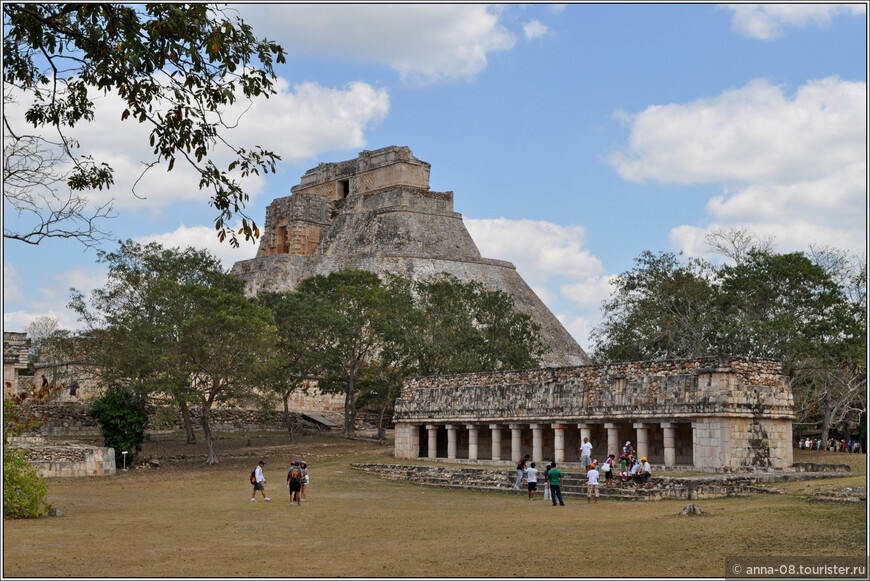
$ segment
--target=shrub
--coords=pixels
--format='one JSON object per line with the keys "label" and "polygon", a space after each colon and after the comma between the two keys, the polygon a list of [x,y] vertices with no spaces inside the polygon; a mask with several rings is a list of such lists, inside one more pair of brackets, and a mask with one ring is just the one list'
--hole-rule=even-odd
{"label": "shrub", "polygon": [[116,466],[120,467],[124,461],[122,452],[127,450],[129,463],[133,463],[141,449],[148,418],[144,399],[125,386],[112,385],[101,396],[94,400],[90,407],[89,414],[99,422],[101,431],[105,446],[115,449]]}
{"label": "shrub", "polygon": [[45,516],[51,507],[46,501],[47,489],[46,480],[38,474],[35,468],[26,461],[24,451],[5,449],[3,456],[3,491],[4,517],[16,519],[23,518],[33,518]]}

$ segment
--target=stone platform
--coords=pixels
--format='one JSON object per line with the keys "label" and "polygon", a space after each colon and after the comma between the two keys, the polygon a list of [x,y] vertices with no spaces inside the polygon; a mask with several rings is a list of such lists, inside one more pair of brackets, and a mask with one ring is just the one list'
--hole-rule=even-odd
{"label": "stone platform", "polygon": [[[614,488],[605,488],[603,481],[599,488],[599,498],[615,498],[629,500],[658,500],[667,499],[696,500],[755,494],[780,494],[782,490],[768,485],[772,483],[854,476],[854,473],[832,470],[824,472],[798,472],[790,471],[718,474],[679,477],[653,476],[646,485],[616,482]],[[389,479],[464,490],[475,490],[506,493],[527,496],[526,479],[522,481],[520,489],[513,488],[517,470],[469,467],[386,464],[353,464],[354,467]],[[568,498],[575,497],[587,497],[586,476],[579,472],[567,472],[563,473],[563,496]],[[543,499],[543,477],[541,472],[537,499]]]}

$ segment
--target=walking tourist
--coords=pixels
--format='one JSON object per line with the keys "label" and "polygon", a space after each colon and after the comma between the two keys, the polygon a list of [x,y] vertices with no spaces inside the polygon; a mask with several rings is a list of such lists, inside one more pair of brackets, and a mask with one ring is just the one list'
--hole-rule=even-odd
{"label": "walking tourist", "polygon": [[526,469],[526,465],[530,457],[527,453],[522,460],[518,463],[517,468],[517,478],[514,487],[515,489],[519,489],[519,487]]}
{"label": "walking tourist", "polygon": [[255,475],[251,502],[256,502],[255,496],[257,491],[261,491],[264,501],[270,501],[270,498],[266,496],[265,489],[265,485],[266,481],[264,476],[263,469],[265,462],[261,460],[255,470]]}
{"label": "walking tourist", "polygon": [[291,462],[291,467],[287,475],[287,484],[289,491],[291,508],[295,501],[299,507],[301,505],[300,494],[303,475],[300,463],[298,460]]}
{"label": "walking tourist", "polygon": [[556,504],[556,499],[558,498],[560,506],[565,506],[562,496],[561,488],[562,484],[562,473],[556,466],[554,461],[549,472],[549,478],[551,493],[551,499],[554,507]]}
{"label": "walking tourist", "polygon": [[599,497],[598,487],[599,483],[599,473],[595,465],[592,465],[587,472],[587,504],[591,502],[591,499],[594,494],[596,504]]}
{"label": "walking tourist", "polygon": [[527,481],[528,485],[528,490],[529,500],[532,501],[534,500],[534,495],[537,488],[537,477],[538,471],[535,467],[537,463],[532,462],[526,472]]}
{"label": "walking tourist", "polygon": [[301,466],[303,473],[303,478],[301,484],[301,502],[307,502],[306,494],[307,486],[309,482],[309,474],[306,462],[301,462]]}
{"label": "walking tourist", "polygon": [[581,454],[580,459],[582,466],[583,464],[584,469],[588,469],[591,464],[591,455],[593,447],[589,441],[588,437],[583,439],[583,444],[581,444]]}

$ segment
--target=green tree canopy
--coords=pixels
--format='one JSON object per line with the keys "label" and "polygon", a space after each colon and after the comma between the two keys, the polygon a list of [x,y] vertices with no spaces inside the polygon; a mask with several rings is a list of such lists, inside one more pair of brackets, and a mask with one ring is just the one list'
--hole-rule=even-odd
{"label": "green tree canopy", "polygon": [[[274,42],[256,39],[251,28],[229,9],[207,4],[163,4],[131,5],[112,3],[3,3],[4,39],[3,55],[4,102],[14,99],[15,91],[30,101],[24,120],[35,128],[49,127],[57,136],[55,143],[17,130],[4,111],[4,151],[8,137],[19,157],[5,160],[8,166],[21,170],[7,177],[20,177],[15,190],[4,189],[4,199],[20,212],[32,212],[39,218],[32,232],[3,229],[5,237],[33,244],[52,234],[86,238],[95,232],[86,226],[81,232],[57,226],[58,219],[93,225],[91,219],[110,215],[102,209],[93,217],[84,216],[81,198],[74,196],[62,207],[43,207],[53,196],[32,197],[31,190],[41,186],[53,192],[64,177],[58,174],[51,149],[58,149],[75,165],[64,181],[73,193],[113,185],[113,170],[107,163],[74,153],[78,144],[67,136],[68,128],[94,119],[94,92],[114,93],[127,103],[120,119],[149,124],[154,161],[147,168],[165,162],[170,172],[179,158],[198,172],[200,188],[211,190],[210,204],[219,212],[214,224],[221,242],[227,237],[235,247],[239,244],[230,223],[235,214],[243,216],[240,233],[247,239],[259,237],[258,227],[242,210],[249,197],[235,180],[246,175],[274,171],[279,156],[263,148],[234,146],[225,141],[224,132],[233,123],[220,114],[239,98],[268,97],[275,92],[273,62],[285,63],[284,50]],[[210,158],[217,147],[229,147],[233,159],[221,168]],[[31,158],[39,163],[17,163]]]}

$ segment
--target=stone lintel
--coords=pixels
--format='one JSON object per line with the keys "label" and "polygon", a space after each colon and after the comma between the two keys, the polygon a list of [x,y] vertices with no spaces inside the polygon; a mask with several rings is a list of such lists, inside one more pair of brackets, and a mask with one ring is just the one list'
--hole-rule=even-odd
{"label": "stone lintel", "polygon": [[638,422],[639,423],[634,423],[632,424],[633,428],[638,429],[646,429],[650,428],[651,424],[650,423]]}
{"label": "stone lintel", "polygon": [[504,426],[500,424],[490,424],[488,425],[491,430],[500,430],[504,428]]}
{"label": "stone lintel", "polygon": [[578,423],[577,426],[578,429],[590,429],[592,428],[592,424],[586,423]]}
{"label": "stone lintel", "polygon": [[660,427],[663,429],[676,428],[677,424],[673,422],[660,422]]}
{"label": "stone lintel", "polygon": [[605,422],[603,426],[607,429],[617,429],[617,427],[618,427],[616,423],[609,422]]}
{"label": "stone lintel", "polygon": [[555,424],[550,424],[550,427],[555,430],[560,429],[565,429],[566,425],[565,424],[557,423],[553,423]]}
{"label": "stone lintel", "polygon": [[425,426],[427,430],[431,430],[435,429],[437,430],[439,426],[438,424],[426,424]]}

